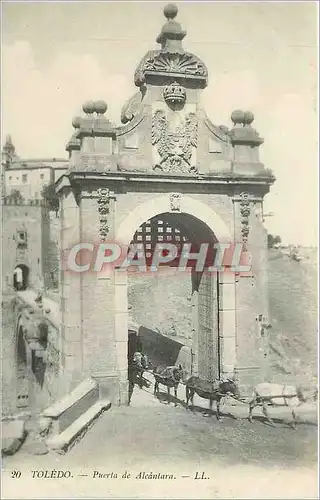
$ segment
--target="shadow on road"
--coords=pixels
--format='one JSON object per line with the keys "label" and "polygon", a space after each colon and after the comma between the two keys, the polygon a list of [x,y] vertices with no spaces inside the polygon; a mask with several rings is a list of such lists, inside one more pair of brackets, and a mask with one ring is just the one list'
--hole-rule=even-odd
{"label": "shadow on road", "polygon": [[[273,422],[276,424],[281,424],[282,427],[291,427],[291,421],[289,421],[279,418],[272,417]],[[258,421],[259,422],[270,427],[272,427],[272,425],[267,421],[266,417],[262,416],[258,415],[260,416],[253,416],[253,423]],[[296,425],[302,425],[313,426],[317,427],[317,423],[315,422],[310,421],[306,420],[301,420],[301,419],[296,421]]]}
{"label": "shadow on road", "polygon": [[[186,402],[178,398],[171,394],[169,396],[168,393],[159,391],[156,395],[157,399],[162,403],[167,404],[171,404],[171,403],[184,408],[189,412],[194,414],[199,413],[204,417],[216,417],[217,415],[216,410],[212,410],[197,406],[189,407],[186,406]],[[237,421],[237,417],[229,412],[225,412],[220,410],[221,417],[227,417]]]}

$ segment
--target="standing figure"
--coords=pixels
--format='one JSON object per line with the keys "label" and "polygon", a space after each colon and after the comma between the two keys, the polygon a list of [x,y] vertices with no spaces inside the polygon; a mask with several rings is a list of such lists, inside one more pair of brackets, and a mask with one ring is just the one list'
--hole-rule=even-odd
{"label": "standing figure", "polygon": [[137,382],[141,389],[144,382],[143,376],[143,372],[148,369],[148,359],[146,355],[140,352],[135,352],[133,356],[132,362],[128,363],[128,372],[129,390],[128,405],[130,405],[134,387]]}
{"label": "standing figure", "polygon": [[21,267],[20,268],[19,266],[15,268],[14,273],[14,288],[17,290],[22,290],[23,286],[23,273]]}

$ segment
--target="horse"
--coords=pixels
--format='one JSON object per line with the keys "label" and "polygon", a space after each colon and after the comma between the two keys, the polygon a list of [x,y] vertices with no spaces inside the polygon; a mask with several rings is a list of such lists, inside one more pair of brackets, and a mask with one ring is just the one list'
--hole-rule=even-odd
{"label": "horse", "polygon": [[135,352],[133,356],[132,361],[128,363],[128,372],[129,390],[128,405],[130,405],[135,383],[137,382],[141,388],[144,382],[143,375],[144,371],[148,369],[149,365],[147,355],[140,352]]}
{"label": "horse", "polygon": [[216,401],[216,412],[217,420],[221,420],[220,413],[220,407],[221,399],[230,394],[234,395],[235,398],[240,398],[240,393],[238,387],[234,381],[230,379],[222,380],[217,379],[213,381],[207,381],[195,376],[191,376],[186,382],[186,409],[188,410],[190,400],[191,405],[194,409],[193,399],[195,393],[202,398],[210,400],[210,412],[212,415],[212,409],[213,401]]}
{"label": "horse", "polygon": [[173,387],[174,389],[175,402],[175,406],[177,406],[177,389],[180,382],[183,377],[183,369],[180,363],[178,366],[165,366],[161,365],[156,367],[153,371],[154,379],[155,377],[154,392],[155,396],[159,391],[159,384],[163,385],[167,387],[168,399],[168,404],[170,404],[170,388]]}
{"label": "horse", "polygon": [[252,412],[255,407],[261,405],[265,416],[270,425],[275,426],[275,424],[267,410],[267,406],[285,406],[291,409],[292,417],[291,428],[296,429],[297,418],[295,409],[309,400],[317,401],[318,395],[318,390],[305,390],[299,387],[293,385],[289,385],[272,383],[259,383],[254,389],[253,398],[249,404],[249,412],[248,419],[251,424],[252,422]]}

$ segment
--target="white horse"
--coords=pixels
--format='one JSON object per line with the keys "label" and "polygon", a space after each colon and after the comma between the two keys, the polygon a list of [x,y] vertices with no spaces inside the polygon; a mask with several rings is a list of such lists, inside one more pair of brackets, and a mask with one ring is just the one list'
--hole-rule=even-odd
{"label": "white horse", "polygon": [[296,422],[297,418],[295,409],[309,400],[317,401],[318,391],[313,389],[305,390],[299,387],[292,385],[269,383],[260,383],[255,387],[252,400],[249,405],[249,421],[252,422],[252,412],[255,407],[261,405],[263,409],[263,412],[269,423],[273,426],[275,425],[268,412],[267,406],[285,406],[291,409],[292,417],[293,418],[291,426],[296,429]]}

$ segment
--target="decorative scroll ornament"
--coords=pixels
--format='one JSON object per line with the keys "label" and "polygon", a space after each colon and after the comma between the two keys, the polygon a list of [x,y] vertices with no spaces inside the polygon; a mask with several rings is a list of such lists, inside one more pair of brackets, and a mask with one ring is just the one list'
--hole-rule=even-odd
{"label": "decorative scroll ornament", "polygon": [[181,193],[171,193],[170,196],[170,211],[173,212],[180,212],[181,210]]}
{"label": "decorative scroll ornament", "polygon": [[102,241],[105,241],[110,229],[108,223],[109,206],[110,200],[110,192],[108,188],[100,188],[97,190],[98,200],[98,205],[99,217],[100,227],[99,231]]}
{"label": "decorative scroll ornament", "polygon": [[125,124],[125,123],[130,122],[139,111],[141,107],[141,104],[145,95],[146,91],[146,87],[145,86],[141,86],[140,90],[126,102],[122,109],[121,114],[121,122]]}
{"label": "decorative scroll ornament", "polygon": [[160,162],[157,166],[164,172],[171,172],[186,173],[194,171],[196,167],[191,164],[193,148],[197,147],[198,122],[195,113],[189,113],[186,117],[184,123],[176,127],[174,131],[169,131],[168,122],[164,110],[157,110],[154,115],[152,121],[152,145],[156,145],[157,151],[160,157]]}
{"label": "decorative scroll ornament", "polygon": [[240,202],[240,207],[241,221],[242,227],[241,231],[242,235],[242,240],[244,245],[244,249],[246,252],[247,248],[247,245],[249,233],[249,221],[251,209],[250,208],[250,204],[249,197],[248,193],[244,192],[240,194],[241,201]]}

